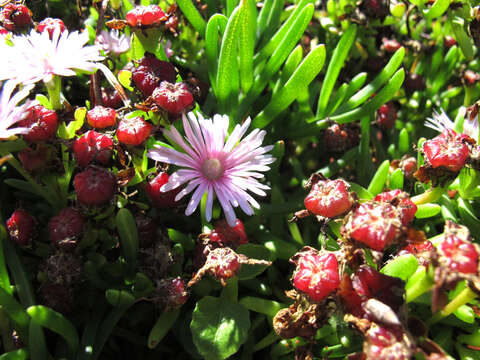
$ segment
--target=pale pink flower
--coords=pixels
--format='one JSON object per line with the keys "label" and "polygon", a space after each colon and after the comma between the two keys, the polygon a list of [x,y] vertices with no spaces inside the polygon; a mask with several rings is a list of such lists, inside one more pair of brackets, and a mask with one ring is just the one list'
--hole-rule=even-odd
{"label": "pale pink flower", "polygon": [[191,111],[187,116],[183,115],[183,125],[186,137],[182,137],[173,125],[162,133],[171,143],[181,147],[182,152],[167,147],[157,146],[148,152],[148,156],[157,161],[172,164],[181,168],[171,175],[167,184],[162,187],[161,191],[168,191],[183,185],[187,185],[175,196],[177,201],[194,190],[185,212],[187,216],[192,214],[198,206],[203,195],[207,192],[206,207],[206,220],[211,221],[214,193],[218,199],[230,226],[234,226],[236,218],[234,207],[239,207],[248,215],[253,215],[252,206],[259,209],[259,204],[247,191],[264,197],[269,187],[256,180],[265,176],[261,173],[271,169],[267,166],[276,160],[268,153],[274,146],[261,147],[266,131],[255,129],[242,139],[251,122],[249,118],[241,125],[237,125],[231,134],[227,138],[229,120],[227,116],[216,115],[212,119],[204,119],[201,115],[195,116]]}
{"label": "pale pink flower", "polygon": [[127,51],[130,49],[130,39],[123,34],[120,35],[119,31],[115,29],[110,31],[102,30],[100,34],[97,37],[95,42],[102,47],[105,53],[110,53],[118,55]]}
{"label": "pale pink flower", "polygon": [[7,40],[0,41],[0,51],[2,55],[0,59],[0,80],[12,79],[19,83],[27,84],[42,81],[46,83],[50,82],[54,75],[63,76],[75,76],[77,71],[93,72],[97,70],[97,63],[105,58],[100,54],[101,47],[97,45],[89,45],[85,46],[89,39],[87,31],[70,33],[66,30],[61,33],[56,28],[51,39],[48,32],[39,33],[33,30],[27,35],[14,36],[10,39],[11,45]]}
{"label": "pale pink flower", "polygon": [[14,135],[23,134],[30,130],[27,128],[11,128],[11,126],[23,119],[27,116],[27,109],[35,103],[28,99],[24,104],[17,106],[29,93],[34,86],[30,85],[23,88],[12,96],[12,94],[17,84],[13,81],[9,81],[4,84],[0,98],[0,139],[7,139]]}

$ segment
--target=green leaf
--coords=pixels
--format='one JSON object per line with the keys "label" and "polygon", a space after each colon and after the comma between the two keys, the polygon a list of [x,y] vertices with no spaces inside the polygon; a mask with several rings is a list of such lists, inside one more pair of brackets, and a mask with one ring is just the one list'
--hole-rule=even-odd
{"label": "green leaf", "polygon": [[205,42],[205,53],[207,61],[209,80],[215,94],[216,92],[216,83],[218,67],[218,59],[219,55],[218,48],[218,41],[219,32],[223,37],[228,20],[224,15],[220,14],[214,14],[209,20],[206,27]]}
{"label": "green leaf", "polygon": [[239,36],[238,40],[239,54],[239,72],[241,88],[244,93],[247,93],[253,84],[253,59],[256,35],[256,4],[254,0],[242,0],[240,4],[239,20]]}
{"label": "green leaf", "polygon": [[206,23],[205,21],[194,5],[191,0],[177,0],[176,3],[186,18],[198,33],[203,37],[205,34]]}
{"label": "green leaf", "polygon": [[423,12],[426,19],[431,20],[438,17],[442,16],[447,10],[451,2],[451,0],[436,0],[433,4],[428,10],[424,10]]}
{"label": "green leaf", "polygon": [[167,229],[168,236],[169,238],[172,242],[181,244],[186,251],[190,251],[194,249],[195,245],[195,240],[190,236],[186,235],[181,232],[174,229],[168,228],[170,229]]}
{"label": "green leaf", "polygon": [[410,142],[408,130],[406,128],[402,128],[400,131],[399,135],[398,146],[400,154],[401,155],[406,154],[408,151],[410,146]]}
{"label": "green leaf", "polygon": [[418,262],[414,255],[410,254],[398,256],[397,257],[387,262],[386,265],[379,271],[382,273],[389,276],[401,278],[402,280],[406,281],[414,274],[418,267]]}
{"label": "green leaf", "polygon": [[383,84],[390,80],[394,74],[401,65],[405,54],[405,49],[402,47],[396,51],[385,67],[381,71],[372,82],[367,85],[359,91],[351,98],[344,104],[337,109],[334,114],[340,114],[357,107],[366,101],[381,88]]}
{"label": "green leaf", "polygon": [[120,84],[128,90],[130,91],[134,91],[134,89],[131,85],[131,82],[132,72],[127,70],[120,70],[117,76],[120,83]]}
{"label": "green leaf", "polygon": [[0,288],[4,290],[8,294],[13,294],[13,292],[9,275],[6,264],[4,245],[5,242],[11,240],[7,237],[7,233],[4,225],[0,225]]}
{"label": "green leaf", "polygon": [[253,126],[259,128],[263,128],[273,121],[278,114],[283,111],[301,94],[301,90],[308,86],[322,69],[325,60],[326,54],[324,45],[319,45],[308,54],[279,92],[273,95],[271,100],[265,108],[253,121]]}
{"label": "green leaf", "polygon": [[138,250],[138,233],[134,217],[128,209],[123,208],[118,211],[116,218],[116,223],[117,227],[120,237],[120,241],[125,259],[130,272],[133,272],[135,268]]}
{"label": "green leaf", "polygon": [[319,119],[325,117],[326,113],[327,105],[329,102],[331,93],[334,87],[339,74],[344,65],[346,59],[352,46],[356,36],[356,26],[352,23],[342,36],[335,49],[330,60],[328,67],[322,86],[319,97],[316,115]]}
{"label": "green leaf", "polygon": [[60,335],[66,340],[71,354],[75,354],[77,350],[79,342],[79,338],[76,330],[72,323],[61,314],[47,307],[40,305],[28,307],[27,312],[34,322]]}
{"label": "green leaf", "polygon": [[421,204],[417,205],[417,211],[415,215],[415,217],[420,219],[425,218],[427,218],[435,216],[440,213],[441,209],[441,206],[437,204],[428,203],[426,204]]}
{"label": "green leaf", "polygon": [[3,354],[0,356],[0,360],[25,360],[29,358],[29,353],[27,349],[25,348],[24,348],[17,350],[8,352]]}
{"label": "green leaf", "polygon": [[280,23],[281,14],[283,10],[284,2],[283,0],[265,0],[261,9],[259,15],[257,19],[257,37],[258,39],[262,38],[262,45],[269,40],[271,40],[274,33]]}
{"label": "green leaf", "polygon": [[272,317],[276,315],[279,310],[286,307],[286,305],[275,301],[255,297],[247,296],[240,299],[239,303],[249,310],[266,315]]}
{"label": "green leaf", "polygon": [[238,60],[237,43],[240,29],[239,22],[240,7],[237,7],[228,20],[222,40],[218,65],[216,84],[216,95],[219,105],[220,112],[228,112],[228,108],[233,99],[231,98],[237,98],[239,89],[237,84],[238,74]]}
{"label": "green leaf", "polygon": [[178,317],[180,313],[180,309],[173,309],[175,310],[167,311],[163,312],[159,318],[150,332],[147,343],[149,349],[154,349],[158,345],[163,338],[168,332],[174,324]]}
{"label": "green leaf", "polygon": [[458,209],[463,226],[464,225],[468,227],[472,235],[478,240],[480,236],[480,221],[476,215],[474,210],[468,201],[466,201],[459,196],[458,200]]}
{"label": "green leaf", "polygon": [[368,187],[368,191],[374,195],[376,195],[380,193],[383,189],[387,179],[390,165],[390,162],[386,159],[378,168],[370,183]]}
{"label": "green leaf", "polygon": [[42,94],[37,94],[35,98],[36,101],[41,105],[47,108],[48,109],[52,110],[53,108],[51,104],[49,98]]}
{"label": "green leaf", "polygon": [[193,341],[199,352],[205,359],[214,360],[222,360],[227,358],[237,352],[240,347],[247,339],[250,326],[249,312],[240,304],[209,296],[198,301],[194,310],[190,327],[192,332]]}
{"label": "green leaf", "polygon": [[356,193],[359,199],[364,200],[371,200],[373,199],[375,195],[371,193],[371,192],[360,185],[352,182],[348,183],[350,184],[351,191],[352,191]]}
{"label": "green leaf", "polygon": [[464,27],[464,19],[457,16],[451,21],[452,31],[453,29],[453,34],[462,51],[462,52],[466,59],[468,61],[472,60],[474,56],[474,51],[472,43],[472,40],[467,34]]}
{"label": "green leaf", "polygon": [[[267,59],[271,55],[272,55],[289,34],[298,24],[298,19],[303,15],[300,15],[306,6],[313,2],[310,0],[302,0],[296,5],[295,9],[289,17],[273,36],[269,39],[267,44],[260,51],[255,57],[255,65],[256,65]],[[279,2],[283,4],[283,0]]]}
{"label": "green leaf", "polygon": [[389,101],[393,98],[395,94],[400,88],[403,83],[405,76],[405,72],[403,69],[399,69],[393,76],[383,88],[376,95],[376,96],[361,107],[344,113],[343,114],[331,116],[329,119],[336,122],[341,123],[345,123],[352,122],[363,117],[374,113],[382,105]]}
{"label": "green leaf", "polygon": [[28,348],[31,354],[31,360],[48,360],[48,353],[44,333],[42,327],[35,322],[31,320],[29,327],[29,339]]}
{"label": "green leaf", "polygon": [[[274,259],[271,252],[263,245],[251,244],[245,244],[238,247],[237,253],[245,255],[249,258],[254,259],[258,259],[270,261],[273,261]],[[254,278],[260,274],[267,269],[268,265],[253,265],[243,264],[237,276],[239,280],[245,280]]]}
{"label": "green leaf", "polygon": [[396,189],[403,189],[404,183],[404,175],[401,169],[397,168],[398,169],[394,170],[390,176],[389,184],[389,188],[393,190]]}
{"label": "green leaf", "polygon": [[0,288],[0,306],[5,310],[7,314],[12,320],[15,324],[15,327],[24,342],[28,339],[28,328],[30,320],[27,314],[24,309],[16,299],[10,294],[2,288]]}

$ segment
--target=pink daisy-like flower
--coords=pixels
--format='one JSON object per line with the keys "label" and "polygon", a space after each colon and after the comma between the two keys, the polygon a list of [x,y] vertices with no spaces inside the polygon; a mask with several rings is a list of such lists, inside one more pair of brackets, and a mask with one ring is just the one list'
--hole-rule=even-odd
{"label": "pink daisy-like flower", "polygon": [[[454,130],[455,124],[441,108],[441,112],[434,112],[433,117],[426,119],[425,126],[435,130],[442,133],[446,130]],[[480,140],[479,139],[479,124],[478,113],[473,117],[466,116],[467,114],[467,110],[464,106],[459,109],[459,116],[464,117],[463,124],[463,129],[462,133],[468,135],[476,141]]]}
{"label": "pink daisy-like flower", "polygon": [[39,81],[50,82],[55,75],[62,76],[75,76],[77,71],[93,72],[97,70],[97,63],[105,59],[100,53],[101,47],[97,45],[89,45],[85,46],[89,39],[88,31],[70,33],[66,30],[60,33],[60,29],[56,29],[51,39],[48,31],[41,33],[32,30],[29,35],[12,36],[10,45],[7,41],[0,41],[0,50],[2,54],[0,61],[0,80],[12,79],[19,83],[34,83]]}
{"label": "pink daisy-like flower", "polygon": [[130,49],[130,39],[124,35],[120,35],[119,30],[112,30],[109,32],[103,29],[97,37],[95,42],[102,47],[105,53],[111,53],[115,55],[118,55],[127,51]]}
{"label": "pink daisy-like flower", "polygon": [[14,135],[23,134],[30,130],[27,128],[19,128],[21,127],[9,128],[13,125],[23,119],[27,116],[27,109],[35,103],[29,99],[23,104],[17,107],[17,104],[23,100],[27,96],[34,86],[32,85],[24,87],[12,96],[12,94],[17,84],[12,81],[9,81],[4,84],[2,92],[0,95],[0,139],[7,139]]}
{"label": "pink daisy-like flower", "polygon": [[203,195],[207,192],[206,209],[206,220],[211,221],[213,199],[215,193],[223,209],[229,226],[235,226],[236,217],[234,207],[239,207],[248,215],[253,215],[252,206],[259,209],[259,204],[247,191],[265,197],[265,191],[270,188],[256,180],[265,176],[261,173],[271,169],[267,166],[276,160],[268,153],[274,146],[261,147],[266,131],[255,129],[242,140],[251,122],[249,118],[241,125],[237,125],[231,134],[227,137],[229,122],[228,116],[215,115],[212,119],[204,119],[200,114],[197,119],[191,111],[187,116],[183,115],[183,123],[186,139],[172,125],[168,130],[164,130],[164,134],[170,142],[182,148],[184,152],[161,146],[157,146],[147,154],[154,160],[182,167],[171,175],[168,182],[162,187],[160,191],[169,191],[182,185],[187,184],[176,196],[175,201],[194,191],[184,214],[190,215],[195,211]]}

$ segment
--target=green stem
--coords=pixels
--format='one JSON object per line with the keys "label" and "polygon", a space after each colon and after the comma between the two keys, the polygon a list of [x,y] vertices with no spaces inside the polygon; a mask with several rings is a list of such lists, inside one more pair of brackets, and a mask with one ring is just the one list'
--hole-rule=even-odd
{"label": "green stem", "polygon": [[57,76],[54,76],[51,81],[45,83],[49,96],[50,103],[53,108],[53,110],[59,110],[62,108],[61,97],[61,77]]}
{"label": "green stem", "polygon": [[437,322],[451,314],[455,311],[461,306],[464,305],[473,300],[477,297],[477,294],[467,287],[451,301],[440,311],[438,312],[426,322],[428,326]]}
{"label": "green stem", "polygon": [[12,329],[11,329],[9,320],[5,312],[4,308],[0,306],[0,332],[5,352],[8,352],[14,350],[15,348],[12,337]]}
{"label": "green stem", "polygon": [[416,204],[416,205],[428,203],[433,203],[437,201],[445,192],[449,184],[447,186],[443,187],[435,187],[421,194],[415,196],[410,199]]}

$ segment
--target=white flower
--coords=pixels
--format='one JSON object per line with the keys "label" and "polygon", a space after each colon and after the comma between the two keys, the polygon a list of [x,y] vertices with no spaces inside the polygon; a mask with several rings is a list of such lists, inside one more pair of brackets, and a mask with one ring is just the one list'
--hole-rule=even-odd
{"label": "white flower", "polygon": [[[427,118],[427,121],[425,122],[425,126],[433,129],[441,133],[447,129],[454,130],[455,125],[453,121],[449,118],[442,108],[440,113],[435,111],[432,118]],[[464,117],[463,128],[462,133],[468,135],[476,141],[478,141],[479,131],[479,124],[478,113],[474,114],[474,116],[469,115],[465,117],[467,110],[463,105],[459,110],[459,116]]]}
{"label": "white flower", "polygon": [[0,139],[7,139],[14,135],[27,133],[30,129],[26,128],[9,128],[13,125],[26,117],[28,108],[34,104],[34,101],[28,100],[23,104],[19,106],[16,105],[26,97],[34,86],[35,85],[29,85],[20,90],[12,97],[12,94],[17,84],[13,81],[9,81],[4,84],[0,98]]}
{"label": "white flower", "polygon": [[100,53],[101,47],[97,45],[85,45],[89,39],[87,31],[70,33],[66,30],[61,33],[56,28],[51,40],[48,31],[40,33],[33,30],[27,35],[13,36],[11,40],[12,46],[6,41],[0,41],[0,51],[2,55],[0,61],[0,80],[11,79],[18,83],[28,84],[43,81],[47,83],[51,81],[54,75],[63,76],[75,76],[77,71],[94,72],[97,68],[97,62],[104,60]]}
{"label": "white flower", "polygon": [[117,55],[125,52],[130,49],[130,39],[126,36],[124,34],[120,35],[119,31],[115,29],[110,31],[102,30],[100,34],[97,37],[95,42],[102,47],[105,53],[111,53]]}
{"label": "white flower", "polygon": [[162,187],[160,191],[169,191],[187,183],[185,188],[176,195],[175,202],[194,190],[185,212],[187,216],[192,214],[197,207],[203,195],[207,193],[206,208],[206,220],[211,221],[213,200],[215,193],[223,209],[229,226],[235,226],[236,216],[233,208],[238,206],[248,215],[253,215],[252,206],[259,209],[259,204],[247,191],[252,192],[257,195],[264,196],[269,187],[256,180],[265,176],[261,173],[271,169],[267,166],[276,160],[271,155],[267,154],[274,146],[261,147],[266,131],[255,129],[242,139],[251,122],[249,117],[242,125],[237,125],[231,134],[227,137],[229,122],[228,116],[214,115],[213,120],[205,119],[199,115],[197,119],[191,111],[187,117],[183,113],[183,126],[187,138],[183,138],[173,125],[163,133],[172,142],[182,148],[183,153],[167,147],[157,146],[148,152],[148,156],[157,161],[173,164],[182,167],[169,177],[169,181]]}

